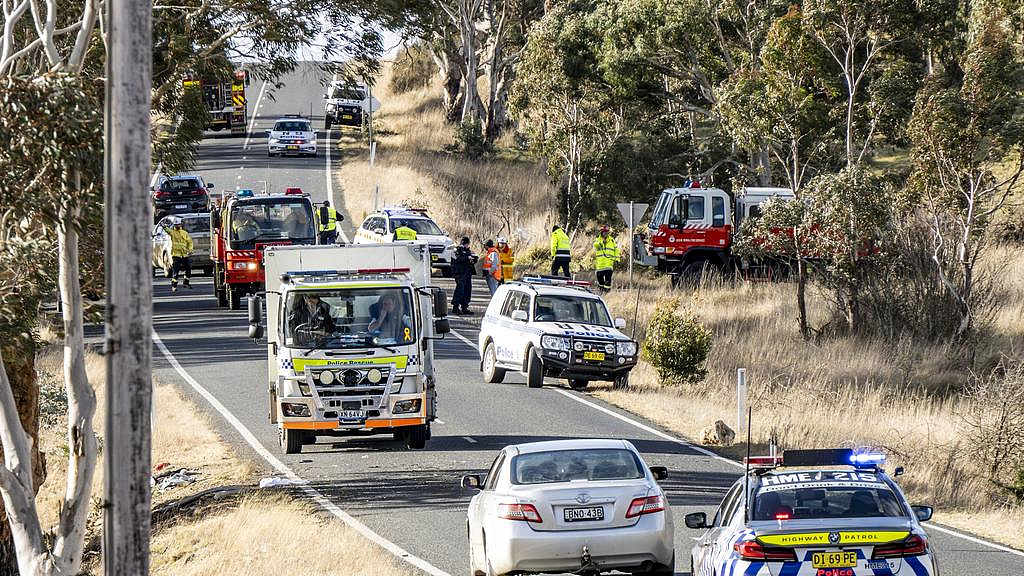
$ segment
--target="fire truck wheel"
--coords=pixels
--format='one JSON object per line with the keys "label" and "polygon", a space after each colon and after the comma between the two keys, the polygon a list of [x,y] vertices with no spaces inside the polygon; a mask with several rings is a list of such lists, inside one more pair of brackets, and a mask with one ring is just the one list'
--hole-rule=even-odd
{"label": "fire truck wheel", "polygon": [[427,429],[426,425],[416,425],[407,428],[406,437],[406,444],[409,448],[414,450],[423,449],[425,446],[427,438]]}
{"label": "fire truck wheel", "polygon": [[496,353],[493,342],[488,342],[485,347],[483,365],[484,378],[487,383],[501,383],[507,371],[497,366]]}
{"label": "fire truck wheel", "polygon": [[543,385],[543,367],[540,359],[537,355],[535,351],[531,348],[528,353],[527,384],[529,388],[541,388]]}
{"label": "fire truck wheel", "polygon": [[574,390],[582,390],[586,389],[589,383],[587,380],[579,379],[570,379],[569,382],[570,387]]}
{"label": "fire truck wheel", "polygon": [[302,443],[304,431],[281,428],[279,433],[281,447],[286,454],[294,454],[301,453],[303,442]]}
{"label": "fire truck wheel", "polygon": [[226,287],[227,296],[229,309],[234,311],[235,310],[239,310],[241,305],[241,293],[237,290],[233,289],[229,283]]}
{"label": "fire truck wheel", "polygon": [[330,131],[332,126],[332,122],[329,116],[325,118],[324,130],[326,131]]}

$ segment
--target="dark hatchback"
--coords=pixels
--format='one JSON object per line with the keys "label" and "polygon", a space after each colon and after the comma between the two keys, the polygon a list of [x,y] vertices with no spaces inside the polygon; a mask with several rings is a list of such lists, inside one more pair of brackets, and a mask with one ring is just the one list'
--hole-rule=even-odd
{"label": "dark hatchback", "polygon": [[199,175],[189,175],[187,176],[173,176],[165,178],[153,189],[154,216],[157,221],[169,214],[205,212],[209,212],[211,207],[209,189],[213,188],[213,184],[207,183]]}

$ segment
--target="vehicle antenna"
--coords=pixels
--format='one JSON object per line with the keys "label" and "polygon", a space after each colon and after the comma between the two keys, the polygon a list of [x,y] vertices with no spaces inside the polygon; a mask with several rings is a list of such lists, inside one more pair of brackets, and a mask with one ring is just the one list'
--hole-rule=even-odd
{"label": "vehicle antenna", "polygon": [[744,489],[744,522],[748,523],[750,519],[749,516],[749,478],[750,468],[749,461],[751,453],[751,431],[752,407],[748,408],[747,429],[746,455],[745,464]]}

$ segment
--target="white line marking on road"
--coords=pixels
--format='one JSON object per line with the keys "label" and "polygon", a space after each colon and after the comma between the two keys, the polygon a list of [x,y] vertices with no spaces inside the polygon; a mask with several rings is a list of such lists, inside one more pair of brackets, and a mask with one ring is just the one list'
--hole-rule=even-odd
{"label": "white line marking on road", "polygon": [[445,424],[445,422],[439,419],[436,419],[435,417],[434,423],[435,423],[443,425]]}
{"label": "white line marking on road", "polygon": [[247,134],[243,146],[243,150],[247,150],[252,136],[252,132],[261,104],[265,91],[267,82],[265,79],[261,86],[251,117],[247,130]]}
{"label": "white line marking on road", "polygon": [[457,338],[466,344],[474,350],[477,350],[477,345],[466,337],[455,331],[451,329],[450,333]]}
{"label": "white line marking on road", "polygon": [[[225,419],[260,456],[277,471],[292,480],[304,480],[289,467],[268,451],[242,422],[236,417],[211,393],[188,374],[169,350],[154,329],[152,334],[153,340],[162,354],[180,376],[216,410],[222,415]],[[378,534],[360,521],[350,515],[326,498],[321,492],[307,484],[297,486],[319,506],[373,542],[399,558],[433,576],[452,576],[423,559],[413,555],[396,544]]]}
{"label": "white line marking on road", "polygon": [[476,443],[478,442],[474,439],[468,436],[463,436],[462,438],[468,442],[471,443]]}

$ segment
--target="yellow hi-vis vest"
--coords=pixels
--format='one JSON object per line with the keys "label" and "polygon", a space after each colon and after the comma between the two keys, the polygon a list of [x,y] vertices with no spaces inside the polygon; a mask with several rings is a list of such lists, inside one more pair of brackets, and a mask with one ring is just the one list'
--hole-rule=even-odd
{"label": "yellow hi-vis vest", "polygon": [[[336,229],[337,215],[337,211],[331,207],[321,207],[316,213],[319,223],[319,231],[323,232],[328,231],[333,231]],[[323,220],[322,215],[326,211],[327,216],[325,221]]]}
{"label": "yellow hi-vis vest", "polygon": [[619,255],[614,238],[610,235],[606,238],[598,236],[593,245],[595,252],[595,266],[596,270],[605,270],[612,269],[614,265],[619,259]]}
{"label": "yellow hi-vis vest", "polygon": [[171,241],[171,253],[172,257],[188,257],[194,249],[193,242],[188,232],[183,229],[176,229],[172,227],[168,231]]}
{"label": "yellow hi-vis vest", "polygon": [[416,240],[417,234],[414,230],[405,226],[401,226],[396,228],[394,232],[394,239],[397,241],[407,241]]}
{"label": "yellow hi-vis vest", "polygon": [[570,242],[569,238],[563,230],[560,228],[553,231],[551,235],[551,253],[552,257],[560,256],[565,257],[570,257]]}

